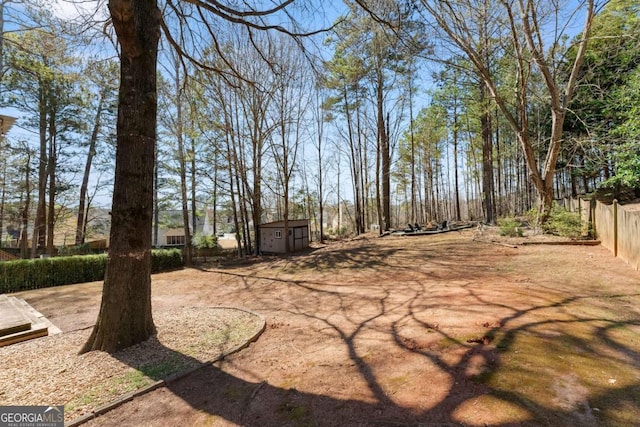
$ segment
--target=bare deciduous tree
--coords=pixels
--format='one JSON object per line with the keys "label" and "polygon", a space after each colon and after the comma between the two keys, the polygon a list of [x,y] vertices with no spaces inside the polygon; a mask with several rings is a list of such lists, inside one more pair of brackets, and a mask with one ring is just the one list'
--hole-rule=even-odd
{"label": "bare deciduous tree", "polygon": [[[432,23],[446,34],[446,40],[453,49],[466,55],[483,81],[494,101],[516,135],[524,155],[531,179],[537,189],[542,222],[548,217],[553,201],[553,181],[558,156],[563,140],[563,127],[568,105],[574,94],[596,8],[594,0],[581,1],[576,3],[526,0],[485,0],[483,8],[479,8],[476,1],[420,0],[420,4]],[[541,95],[547,99],[552,121],[551,133],[544,161],[539,163],[530,131],[528,116],[528,101],[530,94],[529,78],[533,71],[532,63],[542,77],[546,93]],[[511,41],[507,50],[513,54],[518,76],[510,90],[517,92],[517,105],[510,105],[500,89],[496,74],[487,62],[483,33]],[[571,17],[584,15],[584,21],[575,57],[565,80],[561,80],[560,68],[565,60],[562,41],[570,27]]]}
{"label": "bare deciduous tree", "polygon": [[230,63],[231,73],[213,69],[199,58],[205,47],[212,45],[220,51],[216,32],[221,21],[243,26],[249,30],[274,30],[296,37],[307,35],[294,26],[290,28],[268,22],[270,16],[279,15],[292,22],[289,9],[295,1],[285,0],[266,10],[258,10],[249,6],[242,7],[211,0],[196,0],[186,1],[168,0],[163,14],[158,7],[157,0],[109,0],[108,7],[120,50],[120,86],[118,111],[116,165],[110,239],[110,250],[99,317],[91,335],[81,351],[101,350],[113,352],[145,340],[155,332],[151,309],[151,281],[150,277],[154,171],[156,140],[157,98],[156,76],[158,44],[162,30],[168,41],[184,59],[204,68],[209,68],[227,75],[237,75]]}

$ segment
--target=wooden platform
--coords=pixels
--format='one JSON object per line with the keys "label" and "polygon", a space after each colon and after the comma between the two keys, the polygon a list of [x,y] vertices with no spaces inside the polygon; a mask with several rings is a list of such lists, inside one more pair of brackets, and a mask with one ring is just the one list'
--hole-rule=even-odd
{"label": "wooden platform", "polygon": [[22,311],[14,305],[12,301],[4,295],[0,295],[0,337],[7,335],[25,331],[31,329],[31,322],[29,318],[22,314]]}
{"label": "wooden platform", "polygon": [[25,301],[12,296],[0,295],[0,347],[31,339],[45,336],[51,334],[61,333],[61,330],[53,325],[50,321],[32,307]]}

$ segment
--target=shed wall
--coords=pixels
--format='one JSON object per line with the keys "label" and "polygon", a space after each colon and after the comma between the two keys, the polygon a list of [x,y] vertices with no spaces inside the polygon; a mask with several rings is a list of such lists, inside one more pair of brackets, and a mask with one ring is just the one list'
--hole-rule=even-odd
{"label": "shed wall", "polygon": [[[260,251],[267,253],[286,253],[285,234],[284,227],[272,223],[260,228]],[[310,243],[308,222],[304,221],[296,221],[296,226],[289,226],[289,243],[290,251],[293,252],[308,248]],[[276,237],[279,232],[281,237]]]}

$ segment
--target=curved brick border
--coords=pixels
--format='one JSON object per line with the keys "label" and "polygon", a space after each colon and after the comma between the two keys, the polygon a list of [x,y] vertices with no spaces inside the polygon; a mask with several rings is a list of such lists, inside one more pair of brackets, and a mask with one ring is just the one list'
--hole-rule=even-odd
{"label": "curved brick border", "polygon": [[255,316],[263,323],[255,334],[244,342],[218,356],[213,360],[202,362],[201,364],[170,376],[162,380],[159,380],[149,385],[130,393],[121,396],[115,400],[106,404],[97,407],[91,412],[65,423],[65,427],[77,427],[124,404],[125,403],[154,390],[163,387],[188,375],[204,367],[219,361],[230,355],[238,352],[257,340],[266,328],[266,320],[261,314],[245,309],[233,307],[218,306],[214,307],[208,307],[214,309],[227,309],[245,312]]}

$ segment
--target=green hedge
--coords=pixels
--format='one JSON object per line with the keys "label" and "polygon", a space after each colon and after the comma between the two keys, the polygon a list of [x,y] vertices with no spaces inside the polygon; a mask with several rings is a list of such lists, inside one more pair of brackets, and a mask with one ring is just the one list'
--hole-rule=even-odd
{"label": "green hedge", "polygon": [[156,273],[166,271],[180,269],[184,267],[184,263],[182,251],[178,249],[161,249],[157,250],[152,250],[152,265],[151,267],[152,273]]}
{"label": "green hedge", "polygon": [[[107,254],[96,255],[74,256],[0,262],[0,294],[55,286],[103,280],[105,273]],[[183,260],[181,250],[152,250],[152,273],[178,269],[183,267]]]}

